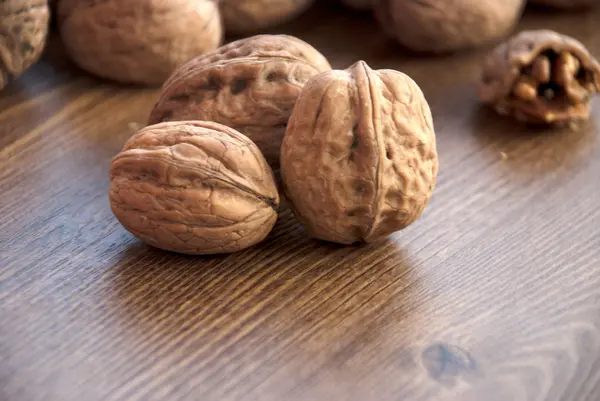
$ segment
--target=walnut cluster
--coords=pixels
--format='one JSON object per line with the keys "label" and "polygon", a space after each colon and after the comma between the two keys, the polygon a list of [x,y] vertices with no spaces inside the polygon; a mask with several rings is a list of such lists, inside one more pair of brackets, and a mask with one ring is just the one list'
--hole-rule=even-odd
{"label": "walnut cluster", "polygon": [[438,168],[434,129],[429,107],[417,84],[401,72],[389,70],[373,71],[362,61],[345,70],[333,70],[325,57],[308,43],[287,35],[258,35],[231,43],[183,65],[167,79],[149,118],[148,126],[135,135],[112,161],[110,198],[113,211],[124,227],[139,238],[159,248],[189,254],[209,254],[241,251],[262,241],[272,229],[277,219],[279,196],[272,166],[280,167],[284,190],[296,215],[313,237],[344,244],[375,241],[412,224],[422,213],[434,189]]}

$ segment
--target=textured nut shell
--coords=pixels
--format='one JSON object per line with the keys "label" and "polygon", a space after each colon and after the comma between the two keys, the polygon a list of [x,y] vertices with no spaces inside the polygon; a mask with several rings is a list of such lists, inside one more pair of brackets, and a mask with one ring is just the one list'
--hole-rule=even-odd
{"label": "textured nut shell", "polygon": [[197,57],[186,63],[175,71],[164,84],[163,87],[168,87],[171,83],[180,79],[192,71],[212,63],[237,58],[262,55],[280,55],[287,56],[291,55],[306,61],[317,67],[319,71],[323,71],[332,70],[328,61],[321,53],[308,43],[293,36],[285,35],[256,35],[250,37],[231,42],[218,48],[214,51]]}
{"label": "textured nut shell", "polygon": [[229,128],[211,122],[177,122],[160,124],[144,128],[130,139],[119,154],[112,161],[110,172],[111,179],[110,196],[112,210],[123,226],[133,234],[149,244],[162,249],[189,254],[213,254],[239,251],[262,241],[271,230],[277,219],[276,207],[280,203],[272,172],[257,148],[248,138]]}
{"label": "textured nut shell", "polygon": [[559,9],[575,9],[588,7],[598,3],[598,0],[529,0],[530,3],[535,4],[551,7]]}
{"label": "textured nut shell", "polygon": [[373,0],[342,0],[340,1],[346,5],[359,10],[364,10],[371,9],[373,4]]}
{"label": "textured nut shell", "polygon": [[111,0],[84,1],[78,0],[60,0],[58,10],[60,32],[70,57],[82,68],[98,76],[125,83],[156,85],[162,84],[176,68],[198,55],[214,50],[221,44],[223,32],[217,4],[214,0],[129,0],[125,1]]}
{"label": "textured nut shell", "polygon": [[376,15],[383,29],[403,45],[415,51],[436,53],[460,50],[474,47],[498,40],[508,35],[514,28],[524,9],[525,0],[482,0],[478,1],[466,0],[425,0],[417,1],[395,0],[375,0],[374,6]]}
{"label": "textured nut shell", "polygon": [[498,46],[485,58],[482,73],[482,81],[479,87],[479,96],[484,103],[492,103],[502,108],[504,99],[510,94],[514,83],[523,67],[531,63],[538,54],[546,50],[567,51],[576,56],[581,62],[583,67],[593,72],[596,87],[600,90],[600,64],[578,40],[550,30],[532,30],[521,32]]}
{"label": "textured nut shell", "polygon": [[41,57],[46,41],[49,21],[49,13],[47,2],[43,0],[5,0],[0,3],[0,25],[3,32],[0,36],[0,90],[12,80],[17,78]]}
{"label": "textured nut shell", "polygon": [[246,34],[264,29],[284,23],[296,17],[305,11],[313,4],[315,0],[220,0],[220,6],[225,28],[228,33],[239,34]]}
{"label": "textured nut shell", "polygon": [[302,88],[309,79],[319,73],[321,69],[306,61],[292,56],[258,55],[224,60],[207,65],[201,65],[164,87],[158,100],[149,117],[149,125],[164,121],[199,120],[214,121],[231,127],[243,133],[255,142],[272,165],[278,165],[280,144],[290,115]]}
{"label": "textured nut shell", "polygon": [[435,137],[430,109],[420,89],[413,80],[400,72],[389,70],[372,71],[365,62],[358,62],[347,70],[323,73],[313,79],[305,86],[292,115],[281,149],[281,170],[285,190],[297,217],[315,238],[346,244],[362,241],[371,242],[406,227],[419,217],[428,202],[436,182],[438,163]]}

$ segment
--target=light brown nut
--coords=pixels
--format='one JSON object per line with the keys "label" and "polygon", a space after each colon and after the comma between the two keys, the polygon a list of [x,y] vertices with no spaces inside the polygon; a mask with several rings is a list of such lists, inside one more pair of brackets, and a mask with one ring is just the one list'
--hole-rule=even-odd
{"label": "light brown nut", "polygon": [[269,55],[278,56],[287,56],[291,55],[306,61],[316,66],[321,71],[331,70],[331,67],[327,59],[316,49],[306,42],[294,36],[279,34],[274,35],[270,34],[266,35],[256,35],[228,43],[209,53],[197,57],[191,60],[176,70],[163,85],[166,89],[172,82],[180,79],[191,71],[216,62],[237,58],[253,56],[265,56]]}
{"label": "light brown nut", "polygon": [[530,3],[554,8],[559,9],[579,9],[589,7],[593,5],[598,3],[597,0],[529,0]]}
{"label": "light brown nut", "polygon": [[283,50],[278,52],[274,48],[266,51],[257,50],[238,58],[228,58],[236,52],[224,52],[223,57],[211,56],[206,59],[194,60],[173,75],[176,75],[166,83],[149,117],[149,125],[164,121],[193,120],[214,121],[236,129],[253,140],[261,150],[270,164],[275,167],[279,164],[279,149],[288,120],[302,87],[312,77],[324,71],[330,70],[329,64],[314,55],[309,58],[321,60],[319,65]]}
{"label": "light brown nut", "polygon": [[341,0],[341,2],[350,7],[359,10],[367,10],[372,8],[374,0]]}
{"label": "light brown nut", "polygon": [[9,82],[17,78],[41,57],[46,42],[49,23],[49,10],[46,0],[6,0],[0,2],[0,28],[2,32],[0,36],[0,89],[4,88]]}
{"label": "light brown nut", "polygon": [[[495,108],[500,114],[512,116],[524,122],[536,124],[564,124],[576,120],[584,120],[589,118],[591,97],[600,89],[600,64],[578,40],[549,30],[522,31],[493,50],[484,61],[479,93],[481,100]],[[536,79],[534,63],[541,57],[548,59],[551,67],[549,83]],[[529,95],[518,89],[524,78],[535,87],[537,95],[535,99],[531,99]]]}
{"label": "light brown nut", "polygon": [[313,78],[304,88],[292,115],[281,149],[281,171],[285,191],[296,215],[312,236],[320,239],[345,244],[375,241],[410,225],[421,215],[435,187],[438,168],[435,134],[430,109],[420,89],[412,79],[402,73],[391,70],[371,70],[365,62],[360,61],[344,71],[332,71]]}
{"label": "light brown nut", "polygon": [[374,0],[375,13],[383,29],[405,47],[420,52],[442,53],[470,48],[496,41],[508,35],[514,28],[524,9],[525,0],[506,0],[502,1],[494,0],[422,0],[418,1],[396,0]]}
{"label": "light brown nut", "polygon": [[81,68],[100,77],[124,83],[151,85],[160,85],[178,67],[196,56],[213,50],[221,44],[223,33],[217,3],[213,0],[129,0],[125,1],[113,0],[60,0],[58,7],[58,19],[61,36],[69,55]]}
{"label": "light brown nut", "polygon": [[264,29],[285,23],[296,17],[305,11],[313,4],[315,0],[220,0],[220,7],[225,29],[228,34],[245,34],[254,33]]}
{"label": "light brown nut", "polygon": [[269,233],[276,222],[279,199],[272,172],[257,147],[246,137],[230,128],[211,122],[192,121],[163,123],[144,128],[130,139],[119,154],[113,159],[110,170],[110,201],[113,212],[121,224],[136,237],[157,248],[187,254],[211,254],[237,252],[261,242]]}

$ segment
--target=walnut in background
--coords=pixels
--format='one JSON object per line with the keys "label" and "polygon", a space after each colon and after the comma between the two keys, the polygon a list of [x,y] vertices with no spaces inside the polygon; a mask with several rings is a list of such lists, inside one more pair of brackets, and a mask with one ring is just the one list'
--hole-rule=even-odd
{"label": "walnut in background", "polygon": [[400,43],[406,47],[415,51],[437,53],[455,51],[475,47],[498,40],[510,34],[523,12],[525,0],[423,0],[419,1],[397,0],[374,0],[374,6],[377,17],[383,29]]}
{"label": "walnut in background", "polygon": [[308,9],[314,2],[314,0],[220,0],[220,6],[225,29],[228,34],[241,35],[258,32],[258,31],[290,21]]}
{"label": "walnut in background", "polygon": [[5,0],[0,2],[0,26],[3,32],[0,36],[0,90],[12,80],[18,77],[41,57],[46,42],[49,24],[49,12],[46,0]]}
{"label": "walnut in background", "polygon": [[95,1],[61,0],[58,5],[58,18],[60,33],[68,53],[75,63],[85,70],[100,77],[124,83],[159,85],[178,67],[194,57],[217,48],[221,44],[223,33],[217,3],[212,0],[103,0]]}

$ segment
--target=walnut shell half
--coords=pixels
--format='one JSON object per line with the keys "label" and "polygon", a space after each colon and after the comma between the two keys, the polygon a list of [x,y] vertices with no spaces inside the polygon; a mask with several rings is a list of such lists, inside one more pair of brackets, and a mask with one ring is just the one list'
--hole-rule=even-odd
{"label": "walnut shell half", "polygon": [[124,83],[159,85],[178,67],[196,56],[213,50],[221,44],[223,31],[217,3],[213,0],[129,0],[125,1],[113,0],[61,0],[58,5],[58,20],[61,35],[67,51],[75,63],[85,70],[100,77]]}
{"label": "walnut shell half", "polygon": [[110,201],[113,212],[122,225],[135,236],[157,248],[187,254],[214,254],[240,251],[261,242],[269,233],[276,222],[279,197],[272,172],[255,144],[246,137],[232,129],[212,122],[190,121],[163,123],[144,128],[132,137],[112,162],[110,170]]}
{"label": "walnut shell half", "polygon": [[313,4],[315,0],[220,0],[220,7],[226,31],[232,34],[246,34],[259,31],[274,26],[282,24],[296,17],[305,11]]}
{"label": "walnut shell half", "polygon": [[49,10],[46,0],[6,0],[0,2],[0,28],[2,32],[0,36],[0,89],[4,88],[10,81],[17,78],[40,58],[46,43],[49,24]]}
{"label": "walnut shell half", "polygon": [[371,70],[365,62],[360,61],[346,70],[324,73],[312,79],[304,88],[291,117],[281,148],[281,170],[285,193],[290,201],[297,217],[314,237],[344,244],[366,241],[371,242],[407,227],[421,215],[430,198],[436,182],[438,163],[435,134],[430,109],[422,92],[415,82],[404,74],[391,70]]}
{"label": "walnut shell half", "polygon": [[589,118],[591,97],[600,90],[600,64],[578,40],[549,30],[532,30],[519,33],[493,50],[484,60],[482,79],[479,88],[479,96],[484,103],[492,105],[498,113],[514,117],[524,122],[539,124],[558,124],[576,120],[584,120]]}
{"label": "walnut shell half", "polygon": [[[323,57],[319,57],[314,49],[288,37],[279,37],[274,42],[264,39],[252,39],[254,45],[245,47],[238,45],[229,50],[219,51],[212,55],[194,60],[181,68],[163,87],[158,100],[149,116],[149,125],[164,121],[193,120],[214,121],[236,129],[254,141],[261,150],[271,165],[277,166],[279,162],[279,149],[289,117],[302,88],[309,79],[323,71],[330,70],[330,66]],[[282,50],[277,50],[277,41]],[[290,44],[290,51],[284,50]],[[257,43],[264,45],[265,51]]]}
{"label": "walnut shell half", "polygon": [[420,52],[441,53],[461,50],[475,47],[498,40],[508,35],[514,28],[523,11],[525,4],[525,0],[421,0],[374,0],[375,13],[383,29],[401,44],[410,49]]}

